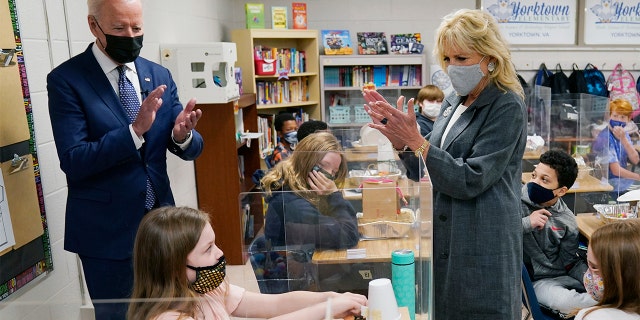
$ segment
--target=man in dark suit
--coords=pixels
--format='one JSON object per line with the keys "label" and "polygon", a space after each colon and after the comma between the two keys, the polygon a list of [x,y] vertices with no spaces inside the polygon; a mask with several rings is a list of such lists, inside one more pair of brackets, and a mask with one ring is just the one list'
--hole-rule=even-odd
{"label": "man in dark suit", "polygon": [[90,295],[96,311],[96,319],[125,319],[126,304],[113,299],[126,299],[130,295],[133,283],[132,262],[133,241],[140,221],[144,214],[155,207],[174,204],[167,171],[166,150],[185,160],[193,160],[201,153],[203,146],[202,136],[194,129],[202,114],[202,110],[194,110],[195,99],[191,99],[184,109],[178,98],[176,85],[167,69],[146,59],[138,57],[142,45],[143,25],[141,0],[89,0],[88,5],[88,24],[96,40],[85,51],[54,69],[47,77],[50,116],[61,169],[65,172],[68,186],[68,195],[66,211],[64,249],[79,254]]}

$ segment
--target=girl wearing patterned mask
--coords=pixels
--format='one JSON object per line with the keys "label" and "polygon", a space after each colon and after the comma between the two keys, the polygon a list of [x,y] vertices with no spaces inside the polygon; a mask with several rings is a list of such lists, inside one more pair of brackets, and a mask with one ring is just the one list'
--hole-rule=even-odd
{"label": "girl wearing patterned mask", "polygon": [[134,320],[203,320],[226,319],[233,317],[282,319],[324,319],[327,300],[331,297],[331,308],[334,317],[341,318],[348,315],[359,314],[361,306],[368,302],[365,296],[348,293],[295,291],[281,294],[263,294],[246,291],[242,288],[227,282],[225,275],[226,265],[223,253],[216,245],[216,238],[207,213],[187,207],[163,207],[154,210],[145,215],[139,227],[135,242],[134,253],[134,288],[128,314],[128,319]]}
{"label": "girl wearing patterned mask", "polygon": [[444,98],[444,93],[441,89],[434,85],[425,85],[418,93],[416,99],[420,107],[420,113],[416,114],[416,118],[417,122],[420,127],[420,132],[422,136],[425,136],[432,131],[434,122],[440,111],[440,107]]}
{"label": "girl wearing patterned mask", "polygon": [[623,221],[607,224],[597,229],[591,237],[587,253],[587,257],[589,268],[584,277],[584,284],[587,291],[598,302],[596,306],[580,310],[574,320],[605,320],[609,319],[622,320],[640,320],[640,219],[629,219]]}

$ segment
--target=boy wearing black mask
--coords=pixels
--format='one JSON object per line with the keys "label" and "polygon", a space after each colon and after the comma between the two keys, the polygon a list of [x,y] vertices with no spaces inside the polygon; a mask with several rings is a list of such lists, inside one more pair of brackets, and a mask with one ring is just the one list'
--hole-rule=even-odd
{"label": "boy wearing black mask", "polygon": [[523,232],[523,252],[524,262],[530,274],[539,303],[556,313],[566,315],[575,312],[579,309],[595,305],[595,301],[586,293],[582,282],[583,276],[588,267],[577,255],[579,232],[574,214],[561,198],[569,190],[576,180],[578,172],[576,161],[567,153],[557,150],[550,150],[540,155],[540,162],[533,171],[531,181],[523,186],[521,200]]}

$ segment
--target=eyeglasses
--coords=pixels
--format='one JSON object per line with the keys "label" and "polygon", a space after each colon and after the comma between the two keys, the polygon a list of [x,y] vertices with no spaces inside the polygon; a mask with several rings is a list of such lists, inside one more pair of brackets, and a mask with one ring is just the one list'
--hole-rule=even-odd
{"label": "eyeglasses", "polygon": [[313,167],[313,170],[321,173],[328,179],[333,181],[334,180],[337,178],[330,173],[325,170],[317,165]]}

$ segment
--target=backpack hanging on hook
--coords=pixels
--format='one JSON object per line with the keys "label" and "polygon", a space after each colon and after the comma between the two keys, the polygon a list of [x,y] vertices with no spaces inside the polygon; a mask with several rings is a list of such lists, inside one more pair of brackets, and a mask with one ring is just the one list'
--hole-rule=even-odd
{"label": "backpack hanging on hook", "polygon": [[541,64],[538,70],[534,79],[534,85],[548,86],[548,78],[552,76],[554,74],[548,70],[545,64],[546,63],[541,63]]}
{"label": "backpack hanging on hook", "polygon": [[631,104],[633,108],[632,118],[636,117],[640,112],[639,108],[640,96],[636,88],[636,83],[635,79],[631,73],[622,67],[622,64],[618,63],[607,80],[607,87],[609,91],[609,101],[611,101],[620,98],[628,100]]}
{"label": "backpack hanging on hook", "polygon": [[572,68],[573,70],[571,74],[568,79],[568,87],[570,93],[589,93],[585,76],[584,71],[578,67],[577,63],[573,63]]}
{"label": "backpack hanging on hook", "polygon": [[569,79],[563,71],[559,62],[556,66],[556,70],[547,80],[549,84],[545,86],[551,87],[551,94],[565,94],[569,93]]}
{"label": "backpack hanging on hook", "polygon": [[596,67],[593,64],[589,63],[584,67],[584,77],[586,82],[587,88],[589,94],[607,97],[608,93],[605,77],[603,73]]}

